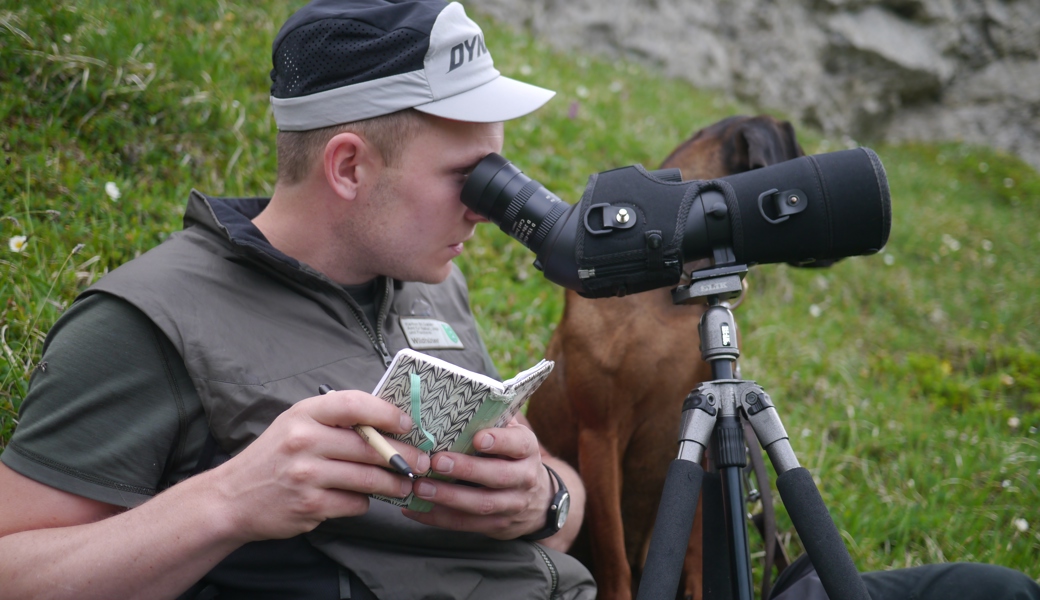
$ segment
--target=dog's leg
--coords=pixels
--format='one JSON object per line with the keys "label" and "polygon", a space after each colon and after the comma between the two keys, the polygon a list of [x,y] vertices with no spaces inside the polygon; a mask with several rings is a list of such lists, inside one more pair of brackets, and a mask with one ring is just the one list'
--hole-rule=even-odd
{"label": "dog's leg", "polygon": [[588,497],[586,505],[586,522],[596,524],[589,531],[594,568],[592,573],[598,585],[598,598],[602,600],[629,600],[631,596],[631,572],[624,550],[625,546],[622,520],[620,508],[621,481],[619,440],[615,431],[604,431],[582,428],[579,433],[578,455],[581,474],[587,489],[597,491]]}

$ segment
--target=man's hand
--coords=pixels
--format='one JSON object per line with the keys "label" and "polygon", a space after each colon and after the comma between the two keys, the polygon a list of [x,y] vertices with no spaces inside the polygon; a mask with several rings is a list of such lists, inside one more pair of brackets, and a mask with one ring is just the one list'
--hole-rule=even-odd
{"label": "man's hand", "polygon": [[456,530],[480,532],[497,539],[512,539],[537,530],[544,526],[548,507],[554,492],[553,483],[542,463],[542,454],[534,433],[515,419],[505,427],[483,430],[474,435],[474,447],[484,456],[476,456],[447,452],[436,453],[431,459],[434,471],[480,487],[475,487],[425,478],[418,480],[413,487],[416,495],[436,504],[428,514],[405,510],[405,515],[419,522]]}
{"label": "man's hand", "polygon": [[[310,530],[327,518],[365,513],[370,492],[402,497],[412,489],[410,480],[385,469],[383,459],[349,427],[361,423],[402,434],[411,427],[411,419],[387,402],[362,392],[343,391],[306,399],[281,414],[261,436],[235,457],[216,468],[183,481],[133,509],[125,510],[45,486],[0,465],[0,582],[0,598],[43,597],[46,593],[84,598],[155,598],[176,596],[198,580],[235,549],[248,541],[289,537]],[[410,446],[391,442],[414,468],[429,469],[429,457]]]}
{"label": "man's hand", "polygon": [[[412,480],[386,470],[385,460],[352,429],[353,425],[366,424],[391,433],[406,433],[412,426],[411,418],[385,401],[360,391],[337,391],[303,400],[281,414],[261,436],[238,455],[212,472],[216,485],[245,541],[290,537],[313,529],[325,519],[363,514],[368,510],[369,493],[403,498],[412,490]],[[407,462],[421,472],[429,467],[429,458],[412,446],[389,440]]]}

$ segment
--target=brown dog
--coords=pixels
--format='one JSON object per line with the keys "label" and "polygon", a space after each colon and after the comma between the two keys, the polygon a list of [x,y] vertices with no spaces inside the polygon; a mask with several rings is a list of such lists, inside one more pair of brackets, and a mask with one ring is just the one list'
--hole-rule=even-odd
{"label": "brown dog", "polygon": [[[527,416],[543,445],[578,469],[588,490],[585,524],[572,553],[589,565],[599,587],[599,598],[607,600],[631,598],[637,586],[669,462],[676,456],[681,404],[694,385],[712,378],[709,366],[700,359],[697,325],[705,307],[697,305],[673,305],[668,288],[617,298],[589,300],[567,290],[563,316],[547,348],[547,358],[556,361],[556,369],[529,403]],[[680,146],[663,162],[662,168],[680,168],[684,179],[711,179],[769,165],[803,155],[791,125],[766,116],[728,118],[702,130]],[[698,518],[687,554],[680,597],[701,599],[701,541]]]}

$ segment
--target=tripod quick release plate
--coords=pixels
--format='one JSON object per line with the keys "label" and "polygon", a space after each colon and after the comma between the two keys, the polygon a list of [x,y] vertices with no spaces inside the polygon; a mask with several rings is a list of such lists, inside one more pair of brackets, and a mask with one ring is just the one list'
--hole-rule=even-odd
{"label": "tripod quick release plate", "polygon": [[747,265],[737,264],[696,271],[690,274],[690,285],[676,287],[672,292],[673,304],[699,303],[703,298],[716,297],[721,301],[729,300],[740,296],[743,292],[742,281],[748,270]]}

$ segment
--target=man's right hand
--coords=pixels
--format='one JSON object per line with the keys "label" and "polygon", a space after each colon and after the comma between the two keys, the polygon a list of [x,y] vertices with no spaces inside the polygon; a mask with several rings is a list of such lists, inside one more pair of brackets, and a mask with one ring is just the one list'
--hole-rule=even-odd
{"label": "man's right hand", "polygon": [[[412,419],[400,410],[381,399],[360,391],[335,391],[299,402],[279,416],[261,436],[238,455],[211,472],[215,484],[245,541],[291,537],[309,531],[326,519],[364,514],[368,508],[368,493],[402,498],[412,491],[411,479],[387,470],[385,460],[350,427],[365,424],[390,433],[406,433],[412,426]],[[409,464],[422,473],[429,468],[429,457],[412,446],[388,439]]]}
{"label": "man's right hand", "polygon": [[[136,508],[127,510],[56,489],[29,479],[0,464],[0,556],[6,557],[0,563],[0,598],[51,597],[100,598],[173,598],[199,580],[228,554],[248,541],[288,537],[311,530],[326,518],[363,514],[367,509],[369,492],[401,497],[411,489],[411,481],[384,468],[384,460],[349,427],[361,423],[392,433],[405,433],[412,421],[395,407],[365,392],[343,391],[305,399],[280,415],[261,436],[235,457],[216,468],[179,483]],[[420,472],[429,469],[429,457],[410,446],[391,441],[405,459]]]}

